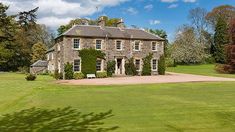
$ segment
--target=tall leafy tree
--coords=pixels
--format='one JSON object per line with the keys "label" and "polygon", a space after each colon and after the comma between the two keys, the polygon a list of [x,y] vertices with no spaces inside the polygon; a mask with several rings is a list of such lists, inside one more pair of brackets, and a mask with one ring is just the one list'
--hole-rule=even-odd
{"label": "tall leafy tree", "polygon": [[226,44],[229,44],[229,37],[227,24],[225,20],[221,17],[219,17],[215,29],[214,39],[215,49],[214,56],[217,63],[225,63],[226,60],[225,47]]}
{"label": "tall leafy tree", "polygon": [[47,50],[45,45],[43,43],[39,42],[35,44],[34,44],[32,48],[32,55],[31,53],[32,58],[31,63],[33,63],[37,61],[38,60],[45,60],[46,58],[45,53],[46,55],[46,50]]}

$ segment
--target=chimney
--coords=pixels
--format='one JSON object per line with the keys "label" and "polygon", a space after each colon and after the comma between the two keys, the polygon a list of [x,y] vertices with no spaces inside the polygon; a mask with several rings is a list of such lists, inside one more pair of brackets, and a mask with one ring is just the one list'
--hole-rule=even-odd
{"label": "chimney", "polygon": [[98,18],[98,25],[102,27],[106,26],[105,25],[105,20],[103,16],[102,16]]}
{"label": "chimney", "polygon": [[122,17],[117,23],[117,27],[121,28],[125,28],[124,23]]}

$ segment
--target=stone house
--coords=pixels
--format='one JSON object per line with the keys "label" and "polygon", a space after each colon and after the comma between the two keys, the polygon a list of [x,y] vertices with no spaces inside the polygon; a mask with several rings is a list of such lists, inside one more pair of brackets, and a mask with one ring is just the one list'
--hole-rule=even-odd
{"label": "stone house", "polygon": [[34,74],[45,73],[47,72],[48,62],[43,60],[39,60],[37,61],[30,66],[30,73]]}
{"label": "stone house", "polygon": [[164,39],[140,29],[133,29],[125,28],[122,19],[117,23],[117,27],[106,27],[104,21],[101,16],[99,20],[98,25],[87,25],[89,24],[81,25],[75,25],[67,31],[55,39],[54,49],[47,53],[48,57],[48,70],[53,72],[57,68],[59,72],[63,72],[64,64],[68,62],[73,64],[74,72],[80,72],[82,68],[81,65],[82,61],[79,55],[78,51],[84,48],[92,48],[103,51],[106,55],[105,60],[97,60],[96,69],[97,67],[97,72],[102,72],[106,70],[107,61],[115,60],[116,64],[115,69],[115,75],[125,75],[125,63],[129,58],[134,57],[134,63],[136,66],[139,73],[141,73],[143,63],[142,59],[151,53],[153,53],[153,58],[151,63],[152,67],[152,75],[158,74],[158,62],[159,58],[164,52]]}

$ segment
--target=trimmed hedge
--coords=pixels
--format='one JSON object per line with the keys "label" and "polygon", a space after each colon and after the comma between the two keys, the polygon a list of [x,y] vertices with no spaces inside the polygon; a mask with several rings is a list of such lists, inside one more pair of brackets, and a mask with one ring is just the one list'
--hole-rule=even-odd
{"label": "trimmed hedge", "polygon": [[76,74],[75,72],[73,76],[75,80],[81,79],[85,78],[85,75],[81,72],[77,72]]}
{"label": "trimmed hedge", "polygon": [[107,72],[97,72],[96,75],[97,78],[107,78],[108,76],[107,77]]}
{"label": "trimmed hedge", "polygon": [[101,52],[103,51],[93,49],[91,48],[87,49],[83,49],[79,51],[79,56],[80,56],[82,61],[81,64],[82,70],[81,68],[82,73],[86,76],[88,74],[96,74],[96,62],[97,58],[104,59],[105,55],[105,53]]}
{"label": "trimmed hedge", "polygon": [[29,74],[24,78],[28,81],[33,81],[37,78],[36,75],[32,74]]}
{"label": "trimmed hedge", "polygon": [[161,58],[158,60],[158,71],[159,75],[165,75],[166,66],[165,65],[165,56],[163,55],[159,57]]}
{"label": "trimmed hedge", "polygon": [[153,54],[151,54],[147,55],[144,59],[143,57],[143,64],[142,75],[144,76],[151,75],[151,61],[153,57]]}

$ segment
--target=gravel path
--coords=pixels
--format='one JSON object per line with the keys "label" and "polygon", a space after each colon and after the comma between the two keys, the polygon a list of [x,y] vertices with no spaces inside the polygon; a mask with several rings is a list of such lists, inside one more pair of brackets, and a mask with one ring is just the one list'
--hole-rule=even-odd
{"label": "gravel path", "polygon": [[167,75],[161,76],[163,75],[153,76],[140,76],[122,77],[118,77],[98,79],[91,79],[73,80],[61,80],[56,82],[59,83],[66,84],[79,85],[117,85],[136,84],[145,84],[164,83],[171,83],[190,82],[207,82],[226,81],[235,81],[235,79],[231,78],[216,77],[197,75],[188,74],[174,73],[167,73]]}

